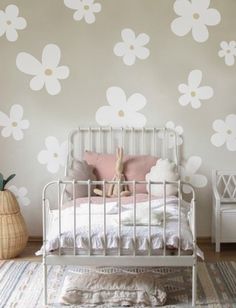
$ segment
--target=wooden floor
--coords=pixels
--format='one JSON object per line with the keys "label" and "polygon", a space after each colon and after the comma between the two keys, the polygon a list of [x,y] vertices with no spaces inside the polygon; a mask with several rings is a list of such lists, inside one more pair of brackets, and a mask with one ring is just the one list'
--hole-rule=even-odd
{"label": "wooden floor", "polygon": [[[235,261],[236,263],[236,244],[221,244],[221,252],[219,253],[215,253],[215,248],[213,244],[212,244],[208,241],[203,241],[198,244],[200,248],[204,253],[206,262],[227,261]],[[39,256],[35,256],[35,252],[40,249],[41,245],[41,242],[35,241],[37,242],[29,242],[25,249],[22,253],[17,259],[24,260],[36,261],[41,262],[41,257]]]}

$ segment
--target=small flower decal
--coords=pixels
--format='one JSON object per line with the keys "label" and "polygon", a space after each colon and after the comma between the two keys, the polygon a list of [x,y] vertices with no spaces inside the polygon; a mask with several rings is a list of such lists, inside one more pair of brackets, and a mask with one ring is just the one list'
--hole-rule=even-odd
{"label": "small flower decal", "polygon": [[221,48],[218,53],[219,57],[224,58],[225,64],[229,66],[230,66],[234,65],[235,61],[236,53],[236,41],[230,41],[228,44],[226,41],[222,41],[220,44]]}
{"label": "small flower decal", "polygon": [[[207,179],[204,175],[198,174],[197,173],[202,163],[202,159],[198,156],[191,156],[189,159],[180,166],[180,172],[181,180],[188,183],[197,188],[201,188],[206,186],[207,184]],[[183,185],[183,192],[187,194],[191,192],[191,190],[187,185]]]}
{"label": "small flower decal", "polygon": [[144,33],[139,34],[136,38],[134,31],[130,29],[125,29],[121,31],[121,36],[124,42],[120,42],[115,45],[113,50],[116,56],[123,57],[123,61],[125,64],[130,66],[134,64],[136,60],[136,57],[140,59],[145,59],[149,57],[150,52],[148,48],[144,47],[149,41],[150,39],[148,35]]}
{"label": "small flower decal", "polygon": [[106,93],[108,104],[109,102],[110,106],[103,106],[98,109],[96,113],[96,120],[99,125],[107,126],[120,127],[141,127],[145,126],[146,122],[146,117],[137,111],[141,110],[146,104],[146,98],[142,95],[138,93],[134,93],[127,100],[125,92],[121,88],[117,87],[111,87],[107,89]]}
{"label": "small flower decal", "polygon": [[28,206],[30,204],[30,200],[27,196],[28,192],[26,188],[24,187],[20,187],[19,190],[16,186],[12,185],[7,189],[9,190],[14,194],[18,201],[21,207],[22,206]]}
{"label": "small flower decal", "polygon": [[22,17],[18,17],[19,13],[19,10],[17,6],[11,4],[6,7],[5,12],[2,10],[0,10],[0,37],[4,35],[5,34],[8,41],[13,42],[17,40],[18,39],[18,35],[17,30],[22,30],[26,28],[27,24],[26,20]]}
{"label": "small flower decal", "polygon": [[90,24],[94,23],[96,19],[94,13],[99,13],[101,10],[101,4],[99,3],[94,3],[94,0],[64,0],[64,5],[71,9],[76,10],[76,11],[73,16],[74,20],[79,21],[83,19],[84,17],[85,22],[89,24]]}
{"label": "small flower decal", "polygon": [[176,0],[174,4],[174,9],[175,13],[179,16],[171,24],[171,30],[178,36],[184,36],[192,30],[193,39],[197,42],[204,42],[208,40],[209,34],[207,26],[213,26],[218,24],[221,20],[221,16],[217,9],[209,8],[210,0]]}
{"label": "small flower decal", "polygon": [[24,138],[23,130],[28,129],[29,127],[29,121],[21,118],[23,118],[23,109],[21,105],[16,104],[11,107],[10,112],[10,116],[9,116],[1,111],[0,112],[0,126],[4,127],[1,132],[2,136],[6,138],[12,136],[16,140],[20,140]]}
{"label": "small flower decal", "polygon": [[213,123],[213,128],[216,132],[211,138],[211,142],[214,146],[219,147],[223,146],[225,143],[227,148],[230,151],[236,151],[236,114],[230,114],[226,116],[225,121],[220,119],[215,120]]}
{"label": "small flower decal", "polygon": [[180,84],[178,88],[180,93],[184,94],[179,97],[179,103],[183,106],[185,106],[189,104],[195,109],[200,108],[201,104],[201,100],[203,100],[210,99],[213,95],[213,89],[209,86],[203,86],[199,87],[202,80],[202,72],[199,70],[195,70],[191,71],[188,77],[188,84]]}
{"label": "small flower decal", "polygon": [[47,91],[50,95],[54,95],[58,94],[61,90],[61,86],[59,80],[68,78],[69,74],[69,68],[66,66],[58,66],[60,61],[61,53],[60,49],[57,45],[53,44],[49,44],[44,47],[42,55],[42,64],[34,57],[28,53],[22,52],[17,55],[16,62],[17,68],[24,73],[34,76],[30,82],[30,88],[35,91],[41,90],[45,86]]}
{"label": "small flower decal", "polygon": [[64,142],[60,145],[56,137],[50,136],[45,139],[46,150],[42,150],[38,155],[38,161],[42,164],[46,164],[47,166],[47,170],[51,173],[57,173],[59,170],[60,166],[64,167],[66,163],[67,153],[67,142]]}
{"label": "small flower decal", "polygon": [[[173,130],[173,132],[168,133],[168,148],[170,149],[174,147],[176,142],[178,146],[180,146],[183,142],[182,133],[183,135],[183,130],[182,126],[175,126],[175,123],[171,121],[168,121],[165,125],[165,127],[171,130]],[[162,139],[166,138],[165,137],[165,134],[162,129],[158,134],[158,137]],[[177,134],[177,136],[176,136],[174,132],[178,133]],[[176,141],[175,140],[176,137]]]}

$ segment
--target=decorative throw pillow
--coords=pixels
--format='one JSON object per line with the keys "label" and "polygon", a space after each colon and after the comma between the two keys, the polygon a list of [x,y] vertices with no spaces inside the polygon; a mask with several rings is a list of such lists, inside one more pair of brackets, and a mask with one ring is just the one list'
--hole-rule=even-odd
{"label": "decorative throw pillow", "polygon": [[[151,168],[153,166],[156,164],[158,158],[153,156],[147,155],[125,155],[123,160],[124,168],[123,172],[127,181],[137,180],[138,181],[145,181],[145,176]],[[105,154],[88,151],[85,151],[84,158],[88,164],[94,166],[94,173],[98,180],[110,180],[114,177],[115,169],[116,156],[113,154]],[[147,193],[146,188],[144,184],[136,184],[136,193]],[[132,193],[133,189],[132,183],[129,187],[129,189]]]}
{"label": "decorative throw pillow", "polygon": [[[146,176],[146,180],[149,181],[149,180],[154,181],[176,181],[179,179],[179,175],[177,171],[177,167],[175,163],[171,162],[167,159],[159,159],[156,164],[156,165],[152,167],[150,171]],[[158,197],[163,197],[164,194],[163,189],[163,185],[159,184],[152,184],[151,187],[151,194]],[[176,195],[177,191],[177,186],[173,184],[167,184],[166,187],[166,196]],[[147,185],[147,191],[149,191],[149,185]]]}
{"label": "decorative throw pillow", "polygon": [[157,276],[151,273],[110,273],[112,274],[104,273],[96,273],[92,272],[84,273],[79,273],[71,272],[66,277],[63,286],[60,298],[60,303],[67,305],[75,305],[96,307],[102,305],[113,307],[150,307],[161,306],[165,304],[167,297],[167,295]]}
{"label": "decorative throw pillow", "polygon": [[[74,160],[72,168],[68,168],[68,176],[65,177],[65,180],[75,180],[79,181],[88,180],[96,180],[96,177],[93,172],[93,167],[89,165],[86,161],[82,161]],[[75,184],[75,198],[86,197],[88,196],[88,186],[86,185]],[[68,196],[68,197],[73,198],[73,187],[71,184],[67,184],[65,190]],[[95,188],[91,186],[91,193],[92,195],[93,188]]]}

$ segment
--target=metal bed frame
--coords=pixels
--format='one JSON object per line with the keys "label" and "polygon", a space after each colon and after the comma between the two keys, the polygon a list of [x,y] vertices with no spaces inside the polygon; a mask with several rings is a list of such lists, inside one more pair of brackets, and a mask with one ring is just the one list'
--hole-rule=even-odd
{"label": "metal bed frame", "polygon": [[[196,210],[195,191],[191,185],[181,181],[165,182],[147,181],[94,181],[72,181],[59,180],[52,181],[45,185],[42,195],[43,225],[43,262],[44,284],[44,304],[47,305],[47,265],[73,265],[97,267],[102,266],[140,266],[144,267],[175,266],[185,266],[192,267],[192,306],[194,307],[196,303],[197,281],[197,256],[196,233]],[[78,159],[82,157],[85,150],[94,150],[100,152],[108,152],[113,153],[117,145],[124,146],[124,153],[137,154],[152,154],[164,158],[170,158],[179,166],[179,155],[177,143],[178,134],[173,130],[165,128],[112,128],[90,127],[88,128],[78,128],[71,131],[68,138],[68,158],[65,173],[67,176],[67,170],[73,163],[73,159]],[[138,255],[136,245],[136,185],[145,184],[149,185],[149,192],[148,196],[149,208],[148,230],[149,238],[151,244],[151,193],[152,185],[162,185],[163,189],[163,251],[162,255],[154,255],[150,244],[147,255]],[[119,240],[118,245],[118,250],[116,255],[108,255],[106,244],[106,203],[108,198],[103,194],[104,217],[103,222],[104,249],[102,254],[98,255],[93,254],[91,238],[91,185],[101,185],[104,192],[106,187],[109,183],[114,183],[118,184],[118,236]],[[87,254],[83,255],[77,254],[76,247],[76,209],[75,184],[86,185],[88,189],[88,201],[89,213],[88,230],[89,248]],[[133,184],[133,241],[133,255],[126,255],[122,253],[121,236],[121,185]],[[178,193],[178,244],[177,255],[166,255],[166,187],[169,185],[176,185]],[[73,196],[72,201],[74,210],[73,233],[74,246],[72,254],[62,254],[61,249],[61,223],[62,205],[64,201],[64,187],[69,184],[73,187]],[[46,208],[47,192],[50,187],[56,187],[57,191],[57,208],[59,213],[58,234],[58,239],[59,247],[56,253],[52,254],[46,252],[47,233],[46,224]],[[182,186],[187,184],[191,190],[191,212],[190,227],[193,239],[193,247],[191,255],[185,255],[181,254],[181,214]],[[168,147],[169,138],[174,138],[174,144],[173,148]],[[158,147],[158,141],[162,144]]]}

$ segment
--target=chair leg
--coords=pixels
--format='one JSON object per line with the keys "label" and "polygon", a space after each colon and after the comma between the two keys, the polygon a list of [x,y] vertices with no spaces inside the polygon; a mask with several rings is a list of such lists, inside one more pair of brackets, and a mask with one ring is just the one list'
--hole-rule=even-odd
{"label": "chair leg", "polygon": [[195,261],[192,267],[192,307],[195,307],[196,305],[197,289],[197,261]]}
{"label": "chair leg", "polygon": [[47,303],[47,265],[44,261],[43,266],[43,298],[44,304],[46,307]]}
{"label": "chair leg", "polygon": [[217,214],[216,220],[215,223],[215,248],[216,252],[220,252],[220,235],[221,231],[220,218],[220,214]]}

